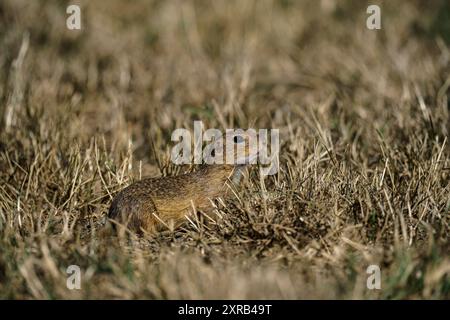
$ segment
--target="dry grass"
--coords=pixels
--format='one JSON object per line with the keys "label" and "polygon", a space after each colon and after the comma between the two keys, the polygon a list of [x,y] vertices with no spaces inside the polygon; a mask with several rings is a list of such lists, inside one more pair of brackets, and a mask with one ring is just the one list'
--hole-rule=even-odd
{"label": "dry grass", "polygon": [[[212,1],[79,1],[83,14],[83,31],[69,31],[65,27],[67,1],[4,0],[0,2],[0,110],[2,129],[0,135],[0,298],[238,298],[450,298],[449,224],[450,164],[449,132],[450,126],[450,21],[447,1],[377,1],[382,7],[382,31],[372,31],[365,29],[366,3],[358,1]],[[218,206],[218,213],[224,217],[215,224],[192,226],[151,238],[128,240],[100,236],[99,227],[114,193],[139,177],[173,174],[182,170],[168,163],[171,131],[181,127],[191,128],[197,118],[213,128],[280,128],[282,143],[280,173],[262,180],[254,167],[236,198]],[[67,290],[65,269],[73,263],[82,268],[82,290]],[[366,289],[366,267],[378,263],[382,272],[382,290]]]}

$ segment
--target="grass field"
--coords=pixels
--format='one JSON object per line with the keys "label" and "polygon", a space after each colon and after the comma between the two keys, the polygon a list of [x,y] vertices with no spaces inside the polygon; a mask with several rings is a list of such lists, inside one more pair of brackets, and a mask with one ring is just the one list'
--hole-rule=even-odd
{"label": "grass field", "polygon": [[[450,299],[450,212],[450,6],[447,1],[371,1],[381,7],[382,30],[366,29],[368,1],[316,1],[77,1],[81,8],[82,30],[67,30],[66,23],[68,1],[1,0],[0,13],[0,299],[102,299],[106,298],[195,299],[312,299]],[[218,205],[218,223],[189,223],[176,231],[140,238],[123,239],[102,234],[101,224],[114,194],[140,177],[178,174],[190,168],[176,166],[170,163],[171,133],[176,128],[192,129],[194,120],[201,120],[210,128],[275,128],[281,130],[280,169],[276,175],[262,178],[256,165],[250,168],[246,179],[234,197]],[[81,267],[81,290],[68,290],[66,268],[72,264]],[[377,264],[381,271],[381,289],[369,290],[366,286],[368,266]]]}

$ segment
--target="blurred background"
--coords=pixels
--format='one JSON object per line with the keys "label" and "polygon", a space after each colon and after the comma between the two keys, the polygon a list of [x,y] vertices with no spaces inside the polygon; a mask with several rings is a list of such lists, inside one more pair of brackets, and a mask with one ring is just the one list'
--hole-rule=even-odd
{"label": "blurred background", "polygon": [[[425,101],[446,81],[449,59],[446,47],[450,38],[450,6],[447,1],[380,1],[382,30],[367,30],[366,25],[368,2],[324,0],[318,1],[216,1],[209,3],[198,1],[77,1],[81,9],[82,30],[66,29],[66,9],[70,1],[5,1],[0,6],[1,71],[0,76],[3,115],[7,113],[8,104],[30,105],[54,126],[61,126],[61,133],[71,139],[86,141],[96,134],[105,135],[109,145],[125,151],[131,138],[136,157],[145,161],[151,156],[149,138],[162,135],[166,140],[175,127],[192,127],[192,120],[201,119],[212,127],[254,127],[287,129],[287,119],[296,127],[302,125],[299,115],[305,109],[316,109],[322,104],[322,111],[330,113],[329,121],[338,121],[340,117],[358,116],[358,134],[365,136],[365,130],[380,129],[395,118],[402,118],[387,129],[398,133],[397,125],[403,130],[407,124],[405,117],[421,110],[404,110],[397,104],[403,99],[414,98],[417,85]],[[12,64],[28,34],[29,44],[20,70],[12,70]],[[14,107],[14,119],[24,112],[26,107]],[[435,123],[446,132],[448,123]],[[333,134],[338,125],[329,122]]]}

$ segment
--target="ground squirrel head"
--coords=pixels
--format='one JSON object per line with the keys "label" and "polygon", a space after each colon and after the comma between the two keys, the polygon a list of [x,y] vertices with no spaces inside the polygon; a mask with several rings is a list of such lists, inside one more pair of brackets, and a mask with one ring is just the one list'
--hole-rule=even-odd
{"label": "ground squirrel head", "polygon": [[206,164],[224,164],[236,166],[243,166],[256,163],[258,155],[258,141],[256,133],[248,132],[241,130],[233,130],[213,139],[213,143],[209,144],[204,150],[203,158]]}

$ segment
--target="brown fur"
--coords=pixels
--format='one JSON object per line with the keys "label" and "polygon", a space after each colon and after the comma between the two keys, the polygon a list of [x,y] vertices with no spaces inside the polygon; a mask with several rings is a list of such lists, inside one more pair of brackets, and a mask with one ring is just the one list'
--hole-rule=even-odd
{"label": "brown fur", "polygon": [[[109,210],[108,217],[117,224],[141,235],[143,232],[152,233],[165,229],[176,228],[186,221],[186,217],[195,213],[193,209],[207,213],[212,211],[211,200],[220,197],[226,197],[229,193],[230,184],[239,182],[243,165],[232,165],[226,164],[216,165],[208,165],[204,164],[198,171],[181,175],[156,178],[148,178],[137,182],[123,189],[114,199]],[[238,143],[245,143],[244,152],[245,157],[257,154],[257,151],[252,151],[250,147],[250,136],[246,134],[240,134],[244,138],[239,142],[234,141],[234,145]],[[218,145],[218,150],[222,155],[226,155],[226,135],[215,143],[224,142]],[[234,154],[235,163],[238,155]]]}
{"label": "brown fur", "polygon": [[210,200],[219,197],[224,197],[229,194],[230,178],[237,169],[230,165],[204,165],[196,172],[175,176],[156,178],[148,178],[137,182],[123,189],[114,199],[109,210],[108,217],[137,233],[147,232],[152,233],[162,230],[168,226],[177,227],[186,221],[185,216],[193,214],[193,208],[206,212],[212,209]]}

